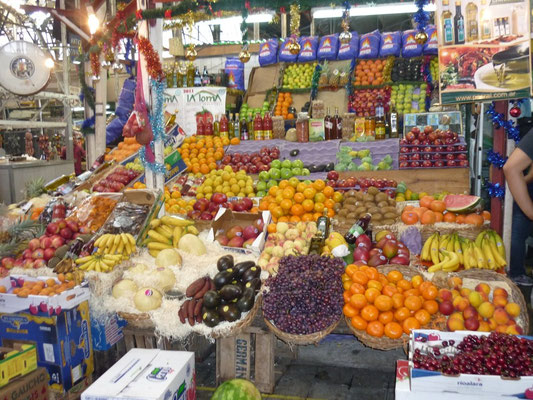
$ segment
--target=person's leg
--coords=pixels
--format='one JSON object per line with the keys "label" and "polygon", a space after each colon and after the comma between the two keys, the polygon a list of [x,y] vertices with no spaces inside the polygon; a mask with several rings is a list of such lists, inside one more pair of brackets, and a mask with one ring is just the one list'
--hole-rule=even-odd
{"label": "person's leg", "polygon": [[[524,262],[526,253],[526,241],[533,229],[533,221],[528,218],[522,211],[514,201],[513,203],[513,211],[511,241],[511,252],[509,274],[511,278],[518,284],[525,285],[533,285],[533,279],[527,276],[524,266]],[[530,196],[533,191],[533,186],[529,187]]]}

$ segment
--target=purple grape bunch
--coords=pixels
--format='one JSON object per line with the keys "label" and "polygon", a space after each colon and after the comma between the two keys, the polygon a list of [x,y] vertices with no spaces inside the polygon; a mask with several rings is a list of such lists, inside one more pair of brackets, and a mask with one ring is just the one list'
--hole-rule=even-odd
{"label": "purple grape bunch", "polygon": [[468,335],[456,347],[455,354],[450,354],[446,351],[449,343],[443,342],[441,347],[436,346],[428,350],[424,355],[420,349],[414,350],[413,363],[415,368],[441,372],[448,375],[456,375],[461,373],[485,375],[497,375],[509,378],[517,378],[521,376],[533,376],[533,341],[508,334],[494,332],[487,336]]}
{"label": "purple grape bunch", "polygon": [[323,257],[316,255],[308,255],[304,256],[292,256],[284,257],[280,260],[278,274],[265,282],[269,290],[264,296],[263,303],[263,315],[282,331],[291,334],[311,334],[325,329],[338,320],[341,316],[344,303],[342,281],[341,276],[344,271],[344,264],[342,260],[337,258]]}

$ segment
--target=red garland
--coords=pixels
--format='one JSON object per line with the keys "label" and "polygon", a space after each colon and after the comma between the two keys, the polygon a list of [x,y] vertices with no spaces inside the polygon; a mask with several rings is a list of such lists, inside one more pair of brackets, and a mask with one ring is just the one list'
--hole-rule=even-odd
{"label": "red garland", "polygon": [[245,8],[249,11],[250,11],[251,5],[250,6],[250,1],[246,0],[245,3]]}
{"label": "red garland", "polygon": [[98,77],[100,74],[100,54],[98,53],[90,53],[90,60],[91,68],[93,75]]}
{"label": "red garland", "polygon": [[172,14],[171,9],[166,9],[164,15],[165,19],[170,19],[172,18]]}
{"label": "red garland", "polygon": [[142,14],[142,10],[141,9],[137,9],[135,15],[137,20],[141,20],[143,18]]}
{"label": "red garland", "polygon": [[280,12],[281,14],[285,14],[286,12],[286,11],[285,7],[280,7]]}
{"label": "red garland", "polygon": [[138,45],[139,52],[143,54],[145,58],[147,66],[147,70],[150,77],[155,80],[163,80],[164,76],[162,69],[162,67],[158,53],[154,49],[150,41],[143,37],[139,37],[137,45]]}

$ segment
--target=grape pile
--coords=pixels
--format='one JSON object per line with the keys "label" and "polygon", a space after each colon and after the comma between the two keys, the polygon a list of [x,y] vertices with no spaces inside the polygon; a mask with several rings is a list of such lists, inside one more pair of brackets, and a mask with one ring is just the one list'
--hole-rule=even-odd
{"label": "grape pile", "polygon": [[453,349],[454,341],[443,341],[441,347],[430,347],[428,353],[423,355],[420,349],[415,349],[413,360],[415,368],[441,372],[445,374],[454,375],[461,373],[488,375],[500,375],[504,377],[516,378],[522,376],[533,376],[533,341],[507,334],[493,332],[488,336],[482,336],[468,335]]}
{"label": "grape pile", "polygon": [[283,332],[294,334],[311,334],[323,330],[331,325],[340,318],[344,302],[341,276],[344,271],[343,261],[337,258],[321,257],[317,255],[309,255],[307,256],[289,256],[281,259],[277,275],[268,279],[266,285],[269,289],[264,296],[263,305],[264,316]]}
{"label": "grape pile", "polygon": [[394,62],[391,73],[391,79],[393,82],[404,81],[422,81],[422,60],[419,58],[413,58],[409,59],[401,58],[396,58]]}

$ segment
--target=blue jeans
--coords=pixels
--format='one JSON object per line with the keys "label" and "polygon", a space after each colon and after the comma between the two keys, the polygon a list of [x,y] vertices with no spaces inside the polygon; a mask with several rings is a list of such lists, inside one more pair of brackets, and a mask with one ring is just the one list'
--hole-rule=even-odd
{"label": "blue jeans", "polygon": [[[515,201],[513,203],[513,210],[511,240],[511,251],[509,275],[513,277],[526,274],[524,266],[524,261],[526,253],[526,240],[533,231],[533,221],[528,218],[522,211]],[[528,189],[529,195],[533,200],[533,184],[529,184]]]}

